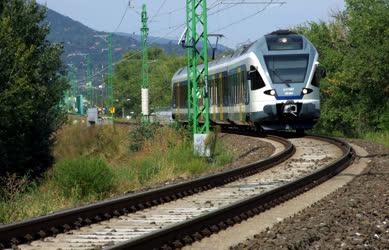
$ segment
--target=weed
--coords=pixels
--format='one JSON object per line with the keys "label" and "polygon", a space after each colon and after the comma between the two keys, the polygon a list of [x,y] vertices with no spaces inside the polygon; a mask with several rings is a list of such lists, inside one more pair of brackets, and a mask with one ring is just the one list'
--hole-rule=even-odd
{"label": "weed", "polygon": [[153,138],[157,126],[154,124],[143,122],[141,122],[135,129],[131,130],[129,135],[130,145],[130,150],[134,152],[138,151],[142,148],[144,141]]}
{"label": "weed", "polygon": [[78,197],[82,199],[90,195],[95,195],[102,196],[112,190],[114,186],[114,174],[111,168],[102,160],[98,158],[88,157],[83,156],[70,160],[64,160],[58,163],[53,169],[51,178],[54,184],[66,197]]}
{"label": "weed", "polygon": [[382,131],[380,132],[368,132],[363,136],[364,138],[365,139],[373,142],[376,143],[384,145],[387,147],[389,147],[389,131]]}

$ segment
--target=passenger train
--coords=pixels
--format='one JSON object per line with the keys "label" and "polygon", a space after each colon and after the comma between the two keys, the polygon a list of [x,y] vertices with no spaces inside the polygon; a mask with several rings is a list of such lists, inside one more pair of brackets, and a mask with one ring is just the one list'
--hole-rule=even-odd
{"label": "passenger train", "polygon": [[[210,103],[210,123],[228,126],[254,126],[261,130],[295,130],[299,132],[312,128],[319,118],[320,114],[320,103],[319,86],[320,78],[325,76],[325,71],[318,68],[318,53],[313,44],[303,36],[287,30],[278,30],[262,37],[258,40],[237,50],[233,55],[224,57],[209,63],[208,78],[208,92]],[[187,101],[188,89],[186,68],[181,68],[174,75],[172,81],[172,118],[181,123],[187,122]]]}

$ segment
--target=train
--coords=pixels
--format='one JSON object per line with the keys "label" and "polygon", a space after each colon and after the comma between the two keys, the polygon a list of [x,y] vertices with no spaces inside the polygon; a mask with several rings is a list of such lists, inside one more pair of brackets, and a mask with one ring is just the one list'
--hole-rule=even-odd
{"label": "train", "polygon": [[[207,90],[209,98],[209,111],[211,124],[225,126],[245,126],[254,127],[262,131],[277,130],[294,130],[300,133],[312,128],[320,118],[320,79],[325,77],[325,70],[319,66],[318,53],[314,45],[304,36],[288,30],[277,30],[262,37],[250,44],[241,47],[232,54],[210,62],[208,68],[208,85]],[[172,119],[180,123],[186,123],[188,119],[188,99],[187,67],[178,70],[174,75],[171,82],[172,96]]]}

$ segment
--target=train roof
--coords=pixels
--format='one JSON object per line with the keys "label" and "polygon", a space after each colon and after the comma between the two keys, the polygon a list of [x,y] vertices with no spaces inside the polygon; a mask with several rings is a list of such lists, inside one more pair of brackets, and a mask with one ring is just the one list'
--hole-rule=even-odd
{"label": "train roof", "polygon": [[[296,53],[296,50],[304,50],[307,44],[311,43],[302,35],[289,30],[277,30],[263,36],[257,40],[253,42],[243,45],[236,50],[233,54],[224,56],[218,59],[209,62],[209,68],[226,63],[236,58],[243,56],[252,52],[258,54],[258,51],[270,53],[289,53],[286,51],[290,51],[292,53]],[[187,72],[186,67],[182,67],[174,74],[173,78],[186,76]],[[199,68],[202,68],[202,65],[199,65]]]}

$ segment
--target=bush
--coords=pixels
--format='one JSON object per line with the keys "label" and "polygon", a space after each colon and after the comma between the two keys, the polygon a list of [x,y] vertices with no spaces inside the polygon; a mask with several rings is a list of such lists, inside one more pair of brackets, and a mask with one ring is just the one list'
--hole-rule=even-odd
{"label": "bush", "polygon": [[75,197],[84,198],[93,195],[103,196],[105,194],[111,191],[114,186],[114,174],[107,164],[99,158],[86,157],[82,156],[71,160],[64,160],[55,166],[52,173],[52,180],[57,188],[67,197]]}
{"label": "bush", "polygon": [[142,147],[145,141],[154,137],[155,132],[157,127],[157,125],[149,123],[143,122],[141,122],[135,129],[131,130],[130,135],[129,133],[130,145],[130,150],[134,152],[139,151]]}

